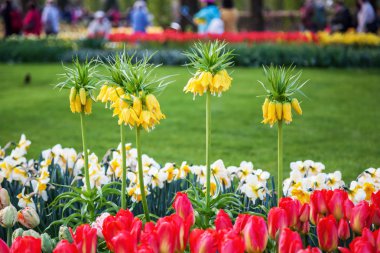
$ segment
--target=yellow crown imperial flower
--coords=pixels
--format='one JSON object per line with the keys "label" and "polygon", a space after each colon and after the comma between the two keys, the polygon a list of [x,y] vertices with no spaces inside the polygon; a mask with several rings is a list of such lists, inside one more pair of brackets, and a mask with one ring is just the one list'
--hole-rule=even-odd
{"label": "yellow crown imperial flower", "polygon": [[75,87],[72,87],[70,90],[70,98],[69,96],[70,102],[74,102],[75,100],[76,95],[77,91]]}
{"label": "yellow crown imperial flower", "polygon": [[277,118],[278,120],[282,120],[282,115],[283,111],[282,113],[283,109],[283,104],[280,102],[276,101],[276,112]]}
{"label": "yellow crown imperial flower", "polygon": [[88,115],[92,113],[92,99],[89,97],[87,97],[85,106],[84,111],[86,115]]}
{"label": "yellow crown imperial flower", "polygon": [[86,104],[86,95],[87,97],[85,89],[83,87],[79,89],[79,93],[81,104],[84,105]]}
{"label": "yellow crown imperial flower", "polygon": [[284,123],[290,124],[292,122],[292,118],[291,105],[289,102],[287,102],[283,104],[283,120],[286,122]]}
{"label": "yellow crown imperial flower", "polygon": [[202,96],[204,93],[208,92],[214,95],[218,94],[219,95],[229,89],[231,85],[232,79],[229,75],[226,69],[232,65],[232,52],[226,49],[227,43],[216,41],[203,44],[204,43],[196,43],[190,51],[185,53],[191,62],[186,65],[195,68],[196,72],[190,79],[184,89],[186,93],[190,92],[194,94],[194,96],[198,95]]}
{"label": "yellow crown imperial flower", "polygon": [[76,112],[80,113],[82,110],[82,106],[80,96],[79,94],[76,95],[75,104],[75,112]]}
{"label": "yellow crown imperial flower", "polygon": [[293,98],[291,101],[292,108],[296,111],[297,114],[302,115],[302,110],[298,101],[296,98]]}

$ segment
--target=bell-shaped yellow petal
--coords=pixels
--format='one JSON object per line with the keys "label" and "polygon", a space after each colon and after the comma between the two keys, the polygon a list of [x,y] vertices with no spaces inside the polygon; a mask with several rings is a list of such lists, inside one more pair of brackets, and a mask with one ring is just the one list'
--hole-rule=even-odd
{"label": "bell-shaped yellow petal", "polygon": [[277,118],[278,120],[282,120],[282,113],[283,107],[282,103],[277,101],[276,104],[276,112]]}
{"label": "bell-shaped yellow petal", "polygon": [[283,120],[285,120],[285,123],[290,124],[288,123],[292,122],[292,119],[291,104],[288,102],[287,102],[283,104]]}
{"label": "bell-shaped yellow petal", "polygon": [[92,109],[92,99],[89,97],[87,97],[87,98],[84,110],[85,114],[89,115],[90,113],[91,115]]}
{"label": "bell-shaped yellow petal", "polygon": [[302,110],[298,101],[296,98],[294,98],[291,100],[291,104],[293,108],[296,112],[297,114],[302,115]]}
{"label": "bell-shaped yellow petal", "polygon": [[82,105],[85,105],[86,103],[86,98],[87,96],[86,91],[83,87],[79,89],[80,100]]}

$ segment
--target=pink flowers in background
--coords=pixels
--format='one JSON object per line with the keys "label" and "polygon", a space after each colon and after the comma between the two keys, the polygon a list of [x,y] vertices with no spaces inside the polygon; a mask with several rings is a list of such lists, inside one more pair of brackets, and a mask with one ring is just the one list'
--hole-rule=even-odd
{"label": "pink flowers in background", "polygon": [[317,36],[311,33],[293,32],[271,32],[273,31],[256,32],[225,33],[220,35],[212,34],[200,34],[188,32],[180,32],[168,30],[161,33],[136,33],[132,34],[124,33],[118,33],[116,32],[109,35],[109,40],[113,42],[157,42],[161,43],[170,42],[182,43],[187,42],[192,42],[200,40],[214,40],[218,39],[232,43],[246,43],[275,42],[273,43],[282,42],[310,42],[317,41]]}

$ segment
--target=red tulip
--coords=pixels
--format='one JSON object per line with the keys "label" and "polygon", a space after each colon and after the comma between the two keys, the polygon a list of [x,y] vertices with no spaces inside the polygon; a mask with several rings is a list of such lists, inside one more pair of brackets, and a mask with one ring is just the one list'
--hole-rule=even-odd
{"label": "red tulip", "polygon": [[186,193],[178,192],[177,193],[175,199],[173,203],[173,207],[178,215],[183,219],[185,220],[189,220],[189,222],[191,223],[191,227],[193,225],[195,221],[194,216],[194,211],[191,203]]}
{"label": "red tulip", "polygon": [[339,221],[338,230],[338,235],[339,239],[343,240],[344,241],[350,238],[350,228],[348,223],[346,219],[342,219]]}
{"label": "red tulip", "polygon": [[91,228],[88,224],[85,224],[78,227],[75,232],[74,239],[75,242],[77,247],[78,248],[80,253],[96,253],[97,247],[97,231],[95,228]]}
{"label": "red tulip", "polygon": [[167,217],[161,218],[158,221],[156,226],[158,238],[159,238],[158,244],[160,253],[174,253],[177,247],[179,231],[178,232],[178,228],[175,223],[174,224],[168,215]]}
{"label": "red tulip", "polygon": [[58,243],[53,252],[54,253],[79,253],[78,249],[74,243],[69,243],[69,241],[65,240],[63,240]]}
{"label": "red tulip", "polygon": [[150,247],[146,245],[140,245],[138,248],[138,249],[137,253],[154,253],[157,251],[155,251]]}
{"label": "red tulip", "polygon": [[348,193],[346,191],[339,189],[337,189],[332,192],[331,198],[328,201],[328,209],[330,214],[334,215],[335,219],[338,221],[343,218],[347,217],[345,207],[347,206],[346,202],[351,202],[348,197]]}
{"label": "red tulip", "polygon": [[265,221],[262,217],[254,216],[250,216],[243,230],[243,234],[245,243],[245,248],[248,253],[257,253],[262,252],[266,249],[268,238],[268,233],[267,226]]}
{"label": "red tulip", "polygon": [[303,248],[302,241],[300,235],[296,232],[293,231],[288,228],[284,228],[280,233],[279,238],[279,244],[278,253],[296,253]]}
{"label": "red tulip", "polygon": [[236,233],[241,233],[243,230],[246,224],[250,217],[250,215],[248,214],[239,214],[235,221],[233,228]]}
{"label": "red tulip", "polygon": [[226,230],[232,229],[233,225],[232,226],[232,222],[228,214],[222,209],[220,209],[217,215],[215,220],[215,224],[216,230],[217,230],[228,229]]}
{"label": "red tulip", "polygon": [[114,251],[112,252],[117,253],[136,253],[137,251],[137,240],[136,235],[126,231],[122,231],[112,238],[112,243]]}
{"label": "red tulip", "polygon": [[276,239],[276,235],[278,231],[285,227],[288,227],[288,217],[286,212],[283,208],[275,207],[271,209],[270,210],[268,214],[268,226],[269,236],[274,240]]}
{"label": "red tulip", "polygon": [[10,249],[10,253],[41,253],[41,239],[30,236],[25,236],[21,237],[17,237],[14,241]]}
{"label": "red tulip", "polygon": [[9,253],[9,249],[7,245],[4,241],[0,239],[0,252],[3,253]]}
{"label": "red tulip", "polygon": [[323,217],[328,214],[327,199],[328,191],[324,190],[316,190],[311,194],[310,199],[310,215],[311,215],[310,219],[313,224],[317,224],[319,219]]}
{"label": "red tulip", "polygon": [[245,252],[244,241],[242,237],[233,230],[228,231],[230,232],[222,231],[221,231],[223,234],[221,239],[220,240],[218,253],[243,253]]}
{"label": "red tulip", "polygon": [[289,197],[285,197],[287,198],[281,198],[279,203],[279,207],[284,209],[286,211],[288,218],[288,226],[291,227],[295,227],[297,224],[299,217],[299,213],[301,208],[301,204],[298,200],[294,200],[291,198]]}
{"label": "red tulip", "polygon": [[370,227],[371,223],[371,210],[367,201],[362,201],[356,205],[352,210],[350,222],[351,227],[354,233],[359,234],[361,234],[362,230],[366,227]]}
{"label": "red tulip", "polygon": [[338,232],[337,223],[334,217],[335,216],[330,215],[330,216],[320,219],[317,226],[317,234],[320,248],[325,251],[330,252],[338,248]]}
{"label": "red tulip", "polygon": [[204,230],[199,229],[195,229],[191,232],[190,237],[190,252],[193,253],[216,253],[217,251],[217,244],[218,246],[216,231],[210,229]]}
{"label": "red tulip", "polygon": [[377,192],[372,194],[371,197],[371,209],[372,223],[376,226],[380,226],[380,191]]}
{"label": "red tulip", "polygon": [[303,204],[300,210],[299,219],[302,223],[303,222],[309,221],[310,213],[310,205],[308,203],[304,203],[306,204]]}
{"label": "red tulip", "polygon": [[351,253],[372,253],[376,252],[374,247],[370,242],[366,240],[361,237],[356,237],[358,238],[354,238],[352,242],[350,244],[350,249]]}
{"label": "red tulip", "polygon": [[311,248],[309,245],[308,248],[297,251],[297,253],[322,253],[322,252],[319,248],[315,247]]}
{"label": "red tulip", "polygon": [[305,221],[307,222],[299,222],[297,225],[297,231],[302,234],[308,234],[310,229],[310,225],[309,221]]}

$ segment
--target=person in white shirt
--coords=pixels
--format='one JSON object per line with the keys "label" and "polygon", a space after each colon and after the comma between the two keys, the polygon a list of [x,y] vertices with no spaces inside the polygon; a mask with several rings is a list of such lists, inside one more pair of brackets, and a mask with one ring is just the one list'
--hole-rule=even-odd
{"label": "person in white shirt", "polygon": [[90,22],[88,29],[88,37],[91,38],[107,38],[110,32],[112,27],[111,24],[105,16],[105,13],[102,11],[97,11],[94,15],[94,20]]}
{"label": "person in white shirt", "polygon": [[370,4],[368,0],[361,0],[359,1],[360,7],[360,9],[357,15],[358,22],[357,31],[357,32],[361,33],[370,32],[376,32],[377,28],[376,21],[376,16],[375,11],[371,4]]}
{"label": "person in white shirt", "polygon": [[57,8],[54,4],[54,0],[47,0],[44,8],[42,14],[42,21],[44,29],[46,35],[54,35],[58,34],[59,30],[59,12]]}

